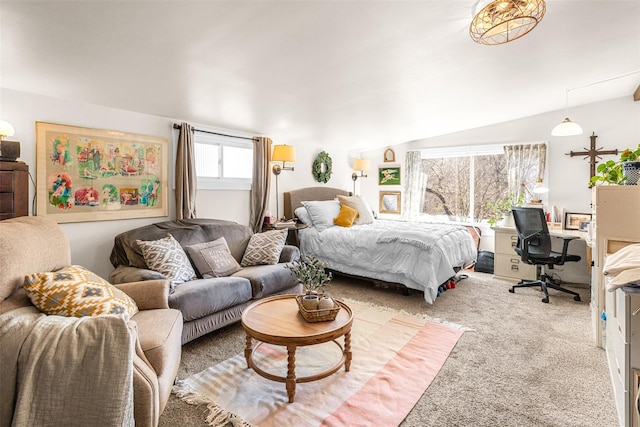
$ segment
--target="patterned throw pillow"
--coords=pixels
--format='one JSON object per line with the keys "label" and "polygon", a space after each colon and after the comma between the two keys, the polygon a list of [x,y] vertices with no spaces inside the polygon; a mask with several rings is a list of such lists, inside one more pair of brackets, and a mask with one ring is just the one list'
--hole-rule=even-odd
{"label": "patterned throw pillow", "polygon": [[213,241],[189,246],[185,248],[194,263],[196,268],[203,278],[226,277],[240,270],[240,266],[229,250],[225,237],[221,237]]}
{"label": "patterned throw pillow", "polygon": [[276,264],[279,259],[287,237],[287,229],[282,229],[253,234],[244,253],[241,263],[243,267],[255,265],[272,264]]}
{"label": "patterned throw pillow", "polygon": [[138,312],[135,302],[126,294],[100,277],[81,266],[73,265],[54,272],[48,272],[36,273],[25,276],[24,288],[33,304],[41,311],[47,314],[74,317],[109,315],[122,315],[128,318]]}
{"label": "patterned throw pillow", "polygon": [[165,238],[154,241],[148,241],[136,240],[142,252],[145,262],[149,269],[159,272],[165,276],[171,283],[171,290],[177,285],[195,279],[196,275],[185,252],[176,239],[170,234]]}

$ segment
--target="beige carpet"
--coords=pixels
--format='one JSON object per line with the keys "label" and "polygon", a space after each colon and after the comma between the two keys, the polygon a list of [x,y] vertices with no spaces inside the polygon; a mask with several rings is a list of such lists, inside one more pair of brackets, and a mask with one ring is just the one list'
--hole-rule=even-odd
{"label": "beige carpet", "polygon": [[[617,423],[605,353],[593,345],[589,312],[589,289],[585,287],[572,287],[581,294],[582,302],[576,302],[570,297],[551,291],[549,304],[541,303],[541,293],[535,289],[518,290],[515,295],[508,292],[509,283],[495,280],[489,274],[471,273],[469,279],[462,280],[455,289],[448,290],[432,305],[426,304],[420,292],[412,292],[407,296],[396,290],[376,287],[367,282],[339,277],[334,278],[330,290],[335,296],[384,305],[391,308],[447,320],[473,329],[462,336],[439,373],[401,425],[406,427],[439,426],[578,426],[615,427]],[[184,346],[179,378],[183,379],[241,352],[244,346],[244,335],[240,325],[236,324],[205,336]],[[160,426],[205,426],[206,407],[190,405],[172,396],[160,420]]]}
{"label": "beige carpet", "polygon": [[[265,427],[280,427],[286,425],[301,427],[360,425],[375,425],[379,427],[393,427],[401,423],[437,374],[462,334],[462,330],[393,311],[387,308],[344,299],[352,310],[354,317],[351,333],[351,348],[353,361],[348,372],[343,369],[321,380],[296,384],[295,402],[289,403],[284,383],[264,379],[248,368],[243,354],[239,354],[188,378],[179,382],[174,388],[175,393],[189,404],[207,404],[211,412],[207,419],[214,426],[224,425],[231,421]],[[329,370],[342,356],[342,350],[332,342],[297,348],[295,360],[297,378],[304,378]],[[253,358],[257,365],[265,371],[280,377],[287,375],[287,347],[266,345],[255,347]],[[297,305],[292,299],[293,316],[297,316]]]}

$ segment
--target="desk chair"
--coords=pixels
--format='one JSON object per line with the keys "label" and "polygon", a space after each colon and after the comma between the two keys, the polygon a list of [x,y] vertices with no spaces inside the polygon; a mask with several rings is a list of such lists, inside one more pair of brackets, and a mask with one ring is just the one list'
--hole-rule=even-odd
{"label": "desk chair", "polygon": [[[562,253],[551,251],[551,237],[547,225],[544,213],[541,208],[511,207],[516,226],[518,237],[518,241],[514,251],[520,256],[522,261],[532,265],[541,266],[552,269],[557,265],[562,265],[566,262],[580,262],[581,256],[567,254],[568,245],[571,240],[578,239],[574,236],[560,236],[564,241]],[[515,288],[530,287],[540,287],[546,296],[542,299],[543,304],[550,301],[547,287],[573,295],[575,301],[580,301],[580,295],[576,292],[561,287],[560,282],[555,280],[543,270],[538,280],[523,280],[510,288],[508,292],[515,293]]]}

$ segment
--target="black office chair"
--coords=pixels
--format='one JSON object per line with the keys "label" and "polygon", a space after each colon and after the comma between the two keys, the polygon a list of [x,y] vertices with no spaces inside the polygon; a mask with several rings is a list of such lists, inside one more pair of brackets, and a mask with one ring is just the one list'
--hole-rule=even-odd
{"label": "black office chair", "polygon": [[[528,264],[545,267],[552,270],[556,265],[562,265],[566,262],[580,262],[581,256],[567,254],[568,245],[570,241],[579,238],[574,236],[561,236],[564,241],[562,253],[551,251],[551,237],[547,225],[544,212],[541,208],[511,207],[516,226],[518,239],[515,250],[522,260]],[[543,304],[550,301],[547,287],[573,295],[575,301],[580,301],[580,295],[576,292],[560,287],[560,282],[555,280],[543,270],[538,280],[523,280],[510,288],[509,292],[514,293],[516,288],[529,287],[540,287],[546,296],[542,299]]]}

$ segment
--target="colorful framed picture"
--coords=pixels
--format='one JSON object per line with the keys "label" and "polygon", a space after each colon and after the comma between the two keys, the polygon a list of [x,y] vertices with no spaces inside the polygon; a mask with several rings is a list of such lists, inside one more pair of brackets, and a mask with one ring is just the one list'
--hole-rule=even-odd
{"label": "colorful framed picture", "polygon": [[168,212],[168,142],[166,138],[40,122],[36,122],[37,215],[49,217],[59,223],[167,216]]}
{"label": "colorful framed picture", "polygon": [[401,183],[400,167],[378,167],[379,177],[379,185],[400,185]]}
{"label": "colorful framed picture", "polygon": [[565,214],[564,229],[570,230],[574,230],[587,231],[588,225],[592,219],[592,215],[585,213],[574,213],[566,212]]}
{"label": "colorful framed picture", "polygon": [[379,213],[397,214],[401,213],[401,191],[381,191],[379,201]]}

